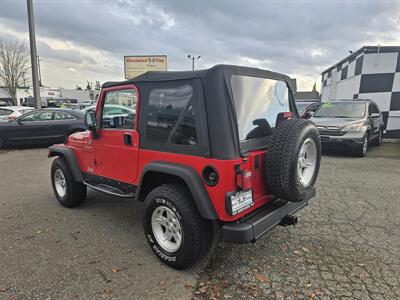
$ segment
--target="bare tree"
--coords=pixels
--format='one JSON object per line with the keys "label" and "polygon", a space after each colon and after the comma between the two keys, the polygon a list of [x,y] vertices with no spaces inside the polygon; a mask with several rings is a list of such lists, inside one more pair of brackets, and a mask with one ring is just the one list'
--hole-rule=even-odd
{"label": "bare tree", "polygon": [[8,41],[0,39],[0,84],[4,86],[4,90],[7,95],[12,98],[16,106],[17,104],[17,88],[25,84],[25,75],[30,68],[29,57],[26,45],[22,42],[17,40],[15,41]]}

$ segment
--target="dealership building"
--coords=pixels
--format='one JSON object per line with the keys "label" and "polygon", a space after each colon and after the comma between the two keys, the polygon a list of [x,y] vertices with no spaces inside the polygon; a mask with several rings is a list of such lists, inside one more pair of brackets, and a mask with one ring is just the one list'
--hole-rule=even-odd
{"label": "dealership building", "polygon": [[400,138],[400,46],[364,46],[337,63],[322,72],[321,97],[321,101],[323,102],[335,99],[370,99],[376,102],[383,114],[385,126],[385,137],[390,138]]}

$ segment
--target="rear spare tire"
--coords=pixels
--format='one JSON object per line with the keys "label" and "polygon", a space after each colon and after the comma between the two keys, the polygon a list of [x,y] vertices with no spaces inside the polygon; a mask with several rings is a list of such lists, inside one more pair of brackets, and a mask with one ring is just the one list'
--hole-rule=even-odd
{"label": "rear spare tire", "polygon": [[319,172],[321,156],[321,144],[319,134],[317,129],[311,121],[302,119],[290,119],[282,122],[275,128],[270,140],[266,156],[266,180],[269,191],[275,196],[282,199],[294,202],[299,202],[310,197]]}

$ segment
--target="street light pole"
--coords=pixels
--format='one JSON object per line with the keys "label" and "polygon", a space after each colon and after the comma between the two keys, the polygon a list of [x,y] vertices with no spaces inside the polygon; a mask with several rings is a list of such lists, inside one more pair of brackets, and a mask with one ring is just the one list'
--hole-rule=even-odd
{"label": "street light pole", "polygon": [[38,77],[39,87],[42,87],[42,82],[41,73],[40,60],[41,62],[39,55],[37,55],[38,67]]}
{"label": "street light pole", "polygon": [[38,76],[38,66],[36,46],[35,33],[34,20],[33,9],[33,5],[32,0],[27,0],[28,18],[29,28],[30,46],[32,77],[33,90],[35,102],[35,108],[40,109],[41,107],[40,91],[39,87]]}
{"label": "street light pole", "polygon": [[201,57],[202,56],[198,56],[197,58],[191,55],[188,55],[188,57],[191,61],[192,59],[192,71],[194,71],[195,60],[199,60]]}

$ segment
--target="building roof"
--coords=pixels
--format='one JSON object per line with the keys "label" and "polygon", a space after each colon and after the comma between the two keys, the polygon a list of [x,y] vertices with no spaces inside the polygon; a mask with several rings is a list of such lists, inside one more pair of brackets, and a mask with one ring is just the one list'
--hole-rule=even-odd
{"label": "building roof", "polygon": [[346,57],[335,64],[331,66],[322,72],[321,75],[327,72],[328,72],[339,65],[340,65],[347,61],[354,60],[359,54],[364,53],[385,53],[396,52],[400,52],[400,46],[364,46],[359,49],[358,50],[353,52]]}

